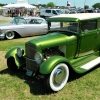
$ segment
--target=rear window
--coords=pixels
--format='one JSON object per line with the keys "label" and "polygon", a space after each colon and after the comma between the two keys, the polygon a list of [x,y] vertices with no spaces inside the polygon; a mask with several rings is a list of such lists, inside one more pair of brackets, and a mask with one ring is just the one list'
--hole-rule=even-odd
{"label": "rear window", "polygon": [[51,13],[51,10],[47,10],[44,12],[48,13]]}
{"label": "rear window", "polygon": [[82,31],[87,30],[85,29],[90,30],[95,30],[96,29],[96,25],[97,21],[95,20],[91,20],[87,21],[83,21],[81,25],[83,25],[81,27]]}

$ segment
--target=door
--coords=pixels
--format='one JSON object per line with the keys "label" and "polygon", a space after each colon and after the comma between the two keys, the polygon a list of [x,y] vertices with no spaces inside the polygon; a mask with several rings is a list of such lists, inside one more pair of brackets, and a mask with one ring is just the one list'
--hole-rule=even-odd
{"label": "door", "polygon": [[47,32],[47,24],[31,24],[27,25],[27,31],[29,36],[37,35],[46,34]]}
{"label": "door", "polygon": [[100,51],[100,19],[98,19],[97,24],[98,29],[97,36],[97,40],[98,48]]}
{"label": "door", "polygon": [[52,16],[58,15],[56,10],[52,10]]}
{"label": "door", "polygon": [[92,53],[97,50],[97,33],[98,35],[97,26],[97,21],[95,20],[90,20],[88,21],[83,21],[81,24],[81,34],[80,43],[79,52],[79,56],[84,56]]}

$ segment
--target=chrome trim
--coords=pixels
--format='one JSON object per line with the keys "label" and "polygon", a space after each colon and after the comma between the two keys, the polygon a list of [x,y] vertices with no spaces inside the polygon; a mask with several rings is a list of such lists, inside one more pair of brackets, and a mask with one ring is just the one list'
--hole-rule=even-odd
{"label": "chrome trim", "polygon": [[0,34],[0,39],[4,39],[6,37],[1,35]]}
{"label": "chrome trim", "polygon": [[29,60],[37,62],[36,61],[36,60],[31,59],[27,57],[24,57]]}
{"label": "chrome trim", "polygon": [[0,39],[4,39],[5,38],[5,34],[1,29],[0,31]]}

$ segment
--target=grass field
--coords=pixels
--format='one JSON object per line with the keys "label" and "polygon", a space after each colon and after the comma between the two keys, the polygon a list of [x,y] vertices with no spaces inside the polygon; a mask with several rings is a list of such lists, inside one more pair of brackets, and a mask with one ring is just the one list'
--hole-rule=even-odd
{"label": "grass field", "polygon": [[0,23],[8,23],[12,20],[1,20],[0,18]]}
{"label": "grass field", "polygon": [[94,69],[84,75],[71,75],[73,76],[62,90],[56,93],[50,93],[46,88],[44,85],[42,80],[38,80],[31,77],[26,76],[25,72],[20,72],[22,71],[15,73],[12,72],[7,68],[5,56],[6,53],[11,47],[19,45],[24,45],[26,41],[30,40],[31,39],[35,37],[28,37],[26,38],[22,38],[10,40],[1,40],[0,43],[0,100],[100,100],[100,65],[99,65]]}

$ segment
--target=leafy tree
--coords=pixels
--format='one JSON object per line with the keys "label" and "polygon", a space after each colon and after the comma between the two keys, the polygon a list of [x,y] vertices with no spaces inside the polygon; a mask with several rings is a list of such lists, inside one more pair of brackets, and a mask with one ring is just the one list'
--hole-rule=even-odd
{"label": "leafy tree", "polygon": [[90,7],[87,5],[85,5],[84,8],[87,9]]}
{"label": "leafy tree", "polygon": [[45,4],[41,4],[42,7],[47,7],[47,5]]}
{"label": "leafy tree", "polygon": [[46,5],[49,7],[54,7],[56,5],[52,2],[50,2]]}
{"label": "leafy tree", "polygon": [[7,4],[1,4],[0,2],[0,6],[5,6]]}
{"label": "leafy tree", "polygon": [[96,8],[100,8],[100,3],[97,3],[92,6],[92,7],[96,9]]}

